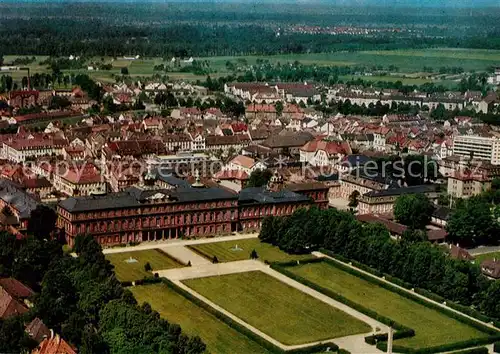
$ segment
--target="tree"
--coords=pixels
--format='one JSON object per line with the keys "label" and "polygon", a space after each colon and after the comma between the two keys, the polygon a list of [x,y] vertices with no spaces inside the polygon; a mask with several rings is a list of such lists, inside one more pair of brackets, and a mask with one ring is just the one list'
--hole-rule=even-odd
{"label": "tree", "polygon": [[122,75],[129,75],[129,71],[127,67],[122,67],[120,71]]}
{"label": "tree", "polygon": [[153,269],[152,268],[149,262],[146,262],[144,266],[144,270],[147,272],[149,272]]}
{"label": "tree", "polygon": [[71,102],[65,97],[56,95],[52,97],[50,102],[49,109],[64,109],[70,106],[71,106]]}
{"label": "tree", "polygon": [[214,255],[212,259],[212,263],[217,264],[215,263],[219,263],[217,256]]}
{"label": "tree", "polygon": [[247,187],[261,187],[267,185],[272,176],[272,171],[268,169],[263,170],[259,169],[255,169],[250,175],[247,183]]}
{"label": "tree", "polygon": [[425,231],[412,229],[408,228],[410,229],[405,230],[402,235],[401,238],[404,242],[410,242],[410,243],[427,241],[428,239]]}
{"label": "tree", "polygon": [[283,103],[281,101],[277,101],[279,102],[276,102],[275,107],[277,116],[281,116],[284,108]]}
{"label": "tree", "polygon": [[258,259],[258,255],[255,249],[253,249],[250,254],[250,258],[253,259]]}
{"label": "tree", "polygon": [[57,215],[55,211],[51,208],[44,205],[38,205],[31,213],[28,222],[28,227],[27,229],[29,233],[33,234],[34,237],[38,239],[49,239],[52,233],[55,229],[57,219]]}
{"label": "tree", "polygon": [[498,223],[494,220],[488,203],[478,198],[471,198],[461,203],[460,202],[450,216],[446,228],[449,234],[450,241],[457,243],[463,246],[475,246],[485,244],[494,244],[498,241],[497,234],[499,230]]}
{"label": "tree", "polygon": [[352,192],[349,197],[349,201],[348,206],[351,208],[355,208],[357,207],[359,202],[358,199],[360,195],[359,191],[356,190]]}
{"label": "tree", "polygon": [[430,222],[431,216],[434,208],[428,198],[423,194],[408,194],[406,195],[402,195],[397,198],[394,207],[394,214],[396,221],[405,225],[412,229],[425,229],[426,225]]}

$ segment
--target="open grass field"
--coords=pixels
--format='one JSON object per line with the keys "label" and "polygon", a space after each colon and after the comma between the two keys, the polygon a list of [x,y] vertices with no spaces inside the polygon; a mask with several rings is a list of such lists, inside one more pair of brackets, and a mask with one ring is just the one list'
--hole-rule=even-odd
{"label": "open grass field", "polygon": [[254,239],[248,239],[233,241],[218,242],[194,245],[188,246],[189,248],[211,260],[215,254],[219,262],[226,262],[250,259],[250,253],[255,249],[260,260],[264,261],[265,260],[272,262],[283,262],[295,260],[299,260],[312,258],[315,256],[309,255],[290,255],[276,247],[266,243],[260,242],[260,240],[256,238]]}
{"label": "open grass field", "polygon": [[154,284],[150,285],[138,286],[130,288],[130,289],[139,303],[148,302],[154,310],[158,311],[162,317],[173,323],[179,324],[184,332],[190,335],[198,335],[207,345],[207,349],[208,353],[221,354],[248,353],[263,354],[268,353],[266,349],[218,319],[213,315],[203,309],[168,287],[164,284]]}
{"label": "open grass field", "polygon": [[[485,71],[488,67],[500,65],[500,50],[457,49],[453,48],[429,48],[431,49],[376,51],[345,52],[323,53],[289,54],[266,56],[230,56],[193,58],[197,60],[207,60],[210,64],[210,69],[217,71],[211,77],[224,76],[228,74],[225,62],[230,61],[234,63],[239,60],[245,60],[248,65],[256,64],[257,59],[266,59],[273,63],[290,63],[296,61],[309,65],[332,66],[348,66],[361,65],[370,67],[382,65],[386,68],[391,65],[395,66],[403,73],[410,73],[421,72],[424,67],[430,67],[436,72],[442,67],[461,67],[466,71]],[[68,71],[66,72],[85,72],[97,79],[112,82],[111,74],[120,75],[120,69],[124,67],[128,68],[131,77],[149,76],[153,75],[153,66],[164,62],[162,58],[141,58],[137,60],[128,60],[121,58],[114,60],[109,57],[105,57],[103,62],[112,64],[112,69],[108,71],[100,71],[88,72],[84,69]],[[172,72],[166,74],[174,80],[187,80],[191,81],[204,80],[206,76],[199,76],[192,73]],[[43,56],[37,56],[37,61],[29,66],[32,74],[36,72],[49,72],[48,68],[38,65],[47,57]],[[423,79],[402,78],[404,84],[413,84],[424,83]],[[20,80],[27,73],[20,71],[11,73],[16,80]],[[6,55],[5,60],[9,62],[20,56]],[[392,81],[392,77],[381,77],[381,81]],[[94,58],[93,60],[99,60],[102,58]]]}
{"label": "open grass field", "polygon": [[494,252],[486,253],[474,256],[475,258],[475,262],[478,264],[486,260],[493,259],[500,259],[500,251],[498,252]]}
{"label": "open grass field", "polygon": [[325,262],[312,263],[286,268],[290,271],[325,288],[335,292],[350,300],[366,307],[401,324],[414,329],[416,334],[414,337],[396,340],[395,343],[415,349],[463,341],[473,338],[486,337],[487,334],[443,314],[381,287],[364,279],[359,278]]}
{"label": "open grass field", "polygon": [[[153,269],[154,270],[158,270],[175,268],[184,266],[172,258],[158,250],[153,249],[149,250],[145,250],[108,254],[104,256],[115,266],[114,271],[119,281],[133,281],[142,279],[146,276],[151,275],[151,273],[145,271],[144,266],[148,261]],[[126,261],[130,259],[135,259],[137,262],[130,263]]]}
{"label": "open grass field", "polygon": [[183,283],[246,322],[284,344],[291,345],[301,344],[362,333],[366,333],[371,330],[368,325],[335,308],[312,297],[266,274],[259,271],[185,280]]}
{"label": "open grass field", "polygon": [[213,67],[223,68],[227,60],[236,61],[238,58],[247,60],[248,64],[254,64],[257,59],[267,59],[273,62],[281,62],[281,63],[298,61],[305,64],[344,66],[361,65],[371,66],[378,65],[382,65],[385,67],[392,65],[398,67],[401,72],[415,72],[422,71],[424,66],[433,68],[437,71],[441,67],[463,67],[466,72],[471,70],[478,71],[485,70],[490,66],[500,65],[500,50],[477,50],[446,48],[433,48],[431,49],[380,51],[344,52],[326,53],[294,54],[267,56],[223,57],[201,58],[210,61]]}

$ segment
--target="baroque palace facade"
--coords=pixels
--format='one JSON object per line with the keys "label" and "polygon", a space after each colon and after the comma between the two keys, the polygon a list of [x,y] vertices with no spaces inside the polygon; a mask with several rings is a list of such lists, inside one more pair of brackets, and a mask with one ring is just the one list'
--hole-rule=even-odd
{"label": "baroque palace facade", "polygon": [[238,194],[222,188],[207,187],[195,182],[192,187],[181,187],[170,189],[144,185],[131,187],[121,192],[83,197],[72,197],[60,202],[58,206],[58,227],[63,228],[69,245],[73,246],[75,237],[79,234],[92,234],[101,245],[111,245],[185,237],[204,236],[228,233],[241,230],[251,230],[260,228],[263,218],[270,215],[289,215],[299,208],[315,205],[321,208],[327,208],[328,186],[317,187],[311,197],[310,187],[306,186],[303,195],[295,185],[294,191],[264,187],[244,189]]}

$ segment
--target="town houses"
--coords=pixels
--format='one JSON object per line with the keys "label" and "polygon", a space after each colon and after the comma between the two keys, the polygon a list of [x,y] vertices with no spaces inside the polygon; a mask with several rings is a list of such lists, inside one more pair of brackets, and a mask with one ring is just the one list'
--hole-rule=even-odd
{"label": "town houses", "polygon": [[[468,91],[463,93],[451,91],[431,94],[339,84],[327,86],[310,83],[225,83],[224,92],[214,93],[195,85],[179,82],[149,82],[102,84],[105,97],[121,107],[132,106],[140,99],[152,109],[119,111],[115,113],[86,113],[93,103],[80,87],[43,93],[26,92],[11,95],[12,102],[21,107],[39,105],[56,96],[68,99],[70,106],[67,110],[54,110],[24,115],[1,113],[5,127],[17,126],[17,134],[0,134],[2,178],[13,184],[8,190],[18,196],[6,204],[17,217],[8,224],[23,233],[26,213],[41,202],[48,201],[57,204],[58,224],[70,244],[78,233],[91,233],[104,245],[183,237],[195,237],[258,228],[266,215],[288,215],[298,208],[314,205],[349,209],[348,204],[356,205],[355,212],[359,215],[392,214],[395,200],[405,194],[424,194],[435,204],[439,195],[433,185],[409,186],[398,180],[371,173],[379,158],[421,156],[436,162],[439,170],[434,184],[440,184],[450,198],[469,198],[491,188],[493,179],[500,175],[500,130],[464,113],[445,120],[436,120],[431,117],[435,110],[456,111],[494,112],[498,104],[497,94]],[[387,113],[371,115],[332,113],[318,107],[319,103],[332,106],[389,107]],[[266,186],[249,186],[251,174],[266,169],[273,178]],[[179,103],[168,110],[161,110],[157,94]],[[236,114],[223,105],[221,98],[232,100],[242,111]],[[46,123],[42,132],[29,128],[32,122]],[[394,109],[399,105],[418,108],[402,113]],[[21,171],[30,171],[30,177],[20,176]],[[18,200],[26,200],[27,209]],[[62,123],[71,118],[72,124]]]}

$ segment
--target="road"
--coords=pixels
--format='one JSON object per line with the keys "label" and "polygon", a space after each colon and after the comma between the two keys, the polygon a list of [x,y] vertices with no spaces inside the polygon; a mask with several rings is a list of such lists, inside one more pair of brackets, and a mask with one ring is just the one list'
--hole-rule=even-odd
{"label": "road", "polygon": [[259,233],[248,233],[246,234],[239,234],[228,236],[216,237],[212,238],[196,239],[184,240],[186,239],[175,239],[160,241],[153,241],[145,242],[135,246],[117,247],[103,249],[103,253],[107,254],[129,252],[142,250],[155,249],[160,249],[164,250],[171,247],[180,247],[190,245],[210,243],[219,242],[240,240],[243,239],[257,238]]}

